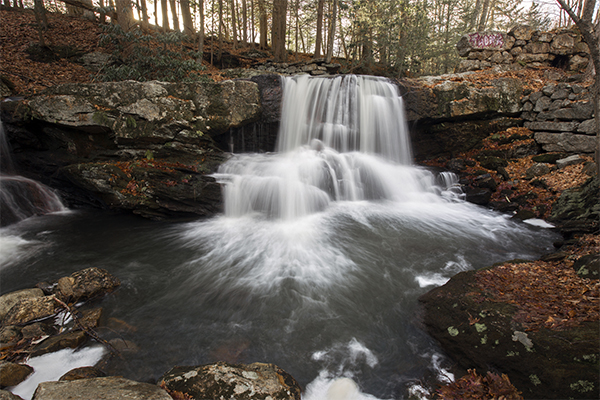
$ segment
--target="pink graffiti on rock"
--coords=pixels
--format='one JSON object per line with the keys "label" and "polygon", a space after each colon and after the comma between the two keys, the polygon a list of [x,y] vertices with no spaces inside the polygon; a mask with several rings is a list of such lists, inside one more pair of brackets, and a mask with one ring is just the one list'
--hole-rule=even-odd
{"label": "pink graffiti on rock", "polygon": [[469,39],[469,43],[476,48],[499,48],[504,46],[504,42],[503,35],[499,33],[489,33],[485,34],[479,33],[473,33],[468,35]]}

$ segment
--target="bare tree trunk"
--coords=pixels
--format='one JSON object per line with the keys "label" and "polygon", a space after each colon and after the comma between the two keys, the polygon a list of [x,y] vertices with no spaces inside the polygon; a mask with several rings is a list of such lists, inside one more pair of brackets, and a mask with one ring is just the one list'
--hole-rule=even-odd
{"label": "bare tree trunk", "polygon": [[147,5],[146,0],[140,0],[142,18],[141,16],[141,25],[143,29],[147,29],[149,25],[149,21]]}
{"label": "bare tree trunk", "polygon": [[192,38],[195,32],[194,27],[189,0],[180,0],[180,4],[183,21],[184,29],[184,33]]}
{"label": "bare tree trunk", "polygon": [[242,0],[242,23],[243,27],[242,34],[243,43],[246,45],[248,42],[248,27],[247,8],[247,4],[246,0]]}
{"label": "bare tree trunk", "polygon": [[44,6],[43,0],[34,0],[34,12],[38,28],[39,43],[42,48],[46,46],[44,37],[44,33],[48,28],[48,24],[45,7]]}
{"label": "bare tree trunk", "polygon": [[205,22],[204,4],[204,0],[198,0],[199,14],[199,19],[198,42],[198,48],[199,58],[198,62],[201,63],[204,50],[204,46],[205,30],[204,26]]}
{"label": "bare tree trunk", "polygon": [[286,46],[286,33],[287,11],[287,0],[274,0],[273,5],[273,15],[272,38],[272,49],[274,54],[275,60],[280,62],[285,61],[287,57]]}
{"label": "bare tree trunk", "polygon": [[267,49],[267,45],[268,25],[267,27],[268,20],[264,0],[258,0],[259,14],[259,26],[260,30],[259,39],[259,45],[261,49]]}
{"label": "bare tree trunk", "polygon": [[171,11],[173,22],[174,30],[176,31],[180,31],[180,25],[177,10],[176,0],[169,0]]}
{"label": "bare tree trunk", "polygon": [[299,0],[296,0],[295,5],[295,52],[298,53],[299,51],[299,46],[298,48],[299,42]]}
{"label": "bare tree trunk", "polygon": [[163,32],[166,32],[170,30],[168,14],[168,0],[161,0],[161,4],[162,22],[162,28]]}
{"label": "bare tree trunk", "polygon": [[330,64],[333,56],[333,52],[335,35],[337,15],[337,0],[333,0],[330,22],[330,26],[329,35],[327,46],[326,62]]}
{"label": "bare tree trunk", "polygon": [[218,0],[219,13],[218,40],[219,40],[217,58],[218,61],[221,61],[223,42],[223,0]]}
{"label": "bare tree trunk", "polygon": [[481,12],[478,25],[477,27],[477,31],[480,32],[484,31],[487,22],[488,14],[489,10],[490,0],[484,0],[482,12]]}
{"label": "bare tree trunk", "polygon": [[233,49],[236,49],[238,40],[237,39],[237,30],[236,13],[236,9],[235,0],[231,0],[230,2],[231,8],[231,17],[232,33]]}
{"label": "bare tree trunk", "polygon": [[318,58],[321,56],[322,34],[323,12],[324,0],[318,0],[317,13],[316,39],[315,45],[315,49],[314,58]]}

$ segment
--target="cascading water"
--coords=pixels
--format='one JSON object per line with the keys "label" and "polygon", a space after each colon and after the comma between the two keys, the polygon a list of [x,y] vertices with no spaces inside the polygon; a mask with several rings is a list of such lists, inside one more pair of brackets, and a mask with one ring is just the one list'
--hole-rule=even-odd
{"label": "cascading water", "polygon": [[31,216],[36,215],[65,210],[59,198],[53,193],[51,189],[40,183],[35,181],[15,174],[13,162],[11,157],[10,150],[5,137],[3,124],[0,120],[0,222],[0,226],[5,226],[22,220]]}
{"label": "cascading water", "polygon": [[124,285],[101,304],[107,317],[121,320],[136,328],[119,334],[135,343],[141,350],[127,355],[127,362],[114,364],[110,373],[141,380],[156,378],[175,365],[195,365],[224,360],[243,363],[274,362],[297,379],[304,388],[303,400],[323,400],[336,390],[352,392],[355,399],[406,398],[408,385],[431,373],[447,380],[448,374],[440,374],[448,362],[435,343],[416,323],[417,297],[461,271],[515,258],[534,258],[548,251],[556,237],[546,230],[517,223],[505,216],[462,201],[452,174],[436,177],[428,171],[411,165],[410,147],[403,116],[402,101],[393,85],[381,78],[351,76],[330,78],[297,77],[285,78],[283,113],[277,154],[235,154],[219,171],[217,177],[224,185],[226,214],[209,220],[186,223],[159,224],[130,218],[87,215],[46,216],[24,227],[26,236],[47,244],[32,257],[3,270],[3,290],[32,286],[44,279],[51,280],[90,265],[101,266],[119,277]]}

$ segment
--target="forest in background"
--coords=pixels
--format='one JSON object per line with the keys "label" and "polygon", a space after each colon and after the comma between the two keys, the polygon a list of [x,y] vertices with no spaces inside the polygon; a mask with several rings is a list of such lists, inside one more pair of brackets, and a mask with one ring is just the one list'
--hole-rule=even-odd
{"label": "forest in background", "polygon": [[[556,14],[552,16],[535,2],[528,5],[518,0],[229,0],[45,0],[3,0],[4,7],[33,8],[39,10],[40,42],[43,46],[43,11],[59,12],[105,22],[104,42],[116,44],[121,58],[136,58],[139,64],[141,58],[157,56],[142,45],[150,41],[162,43],[164,48],[169,44],[185,42],[190,54],[181,68],[188,70],[201,67],[202,57],[214,64],[221,59],[223,49],[240,52],[247,48],[270,52],[275,61],[290,62],[298,60],[299,56],[342,60],[349,69],[368,70],[375,66],[385,71],[386,75],[399,77],[452,72],[459,60],[455,45],[464,33],[489,30],[506,31],[518,24],[527,24],[537,29],[544,30],[571,25],[571,18],[556,5]],[[569,6],[580,15],[583,9],[583,0],[571,0]],[[122,70],[110,78],[134,78],[132,71]],[[211,42],[209,58],[205,52],[204,43]],[[598,12],[594,22],[598,25]]]}

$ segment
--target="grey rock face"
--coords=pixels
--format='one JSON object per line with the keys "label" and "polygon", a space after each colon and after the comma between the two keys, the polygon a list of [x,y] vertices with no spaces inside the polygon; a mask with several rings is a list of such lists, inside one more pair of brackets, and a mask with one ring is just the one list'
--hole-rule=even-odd
{"label": "grey rock face", "polygon": [[240,400],[300,400],[300,388],[295,379],[278,367],[272,364],[255,363],[247,365],[235,365],[220,362],[213,364],[194,367],[174,367],[161,378],[159,384],[173,394],[177,393],[186,395],[196,399],[227,399],[234,398]]}
{"label": "grey rock face", "polygon": [[91,399],[118,400],[126,399],[131,400],[173,400],[166,391],[155,385],[137,382],[119,377],[98,377],[100,378],[82,379],[70,381],[44,382],[39,385],[33,396],[33,400],[61,400],[70,399],[87,400]]}

